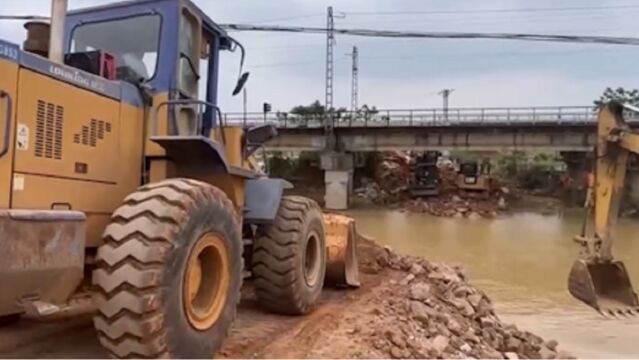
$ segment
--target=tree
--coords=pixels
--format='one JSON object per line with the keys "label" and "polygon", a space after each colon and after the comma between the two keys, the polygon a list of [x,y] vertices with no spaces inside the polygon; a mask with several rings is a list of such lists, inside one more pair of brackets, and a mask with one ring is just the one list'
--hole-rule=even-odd
{"label": "tree", "polygon": [[325,114],[325,107],[321,104],[319,100],[317,100],[309,105],[302,105],[296,106],[291,109],[290,113],[296,115],[305,117],[308,116],[320,116]]}
{"label": "tree", "polygon": [[635,106],[639,106],[639,90],[635,89],[631,90],[627,90],[622,87],[617,87],[619,88],[613,90],[611,87],[607,87],[602,95],[599,99],[594,101],[594,104],[599,107],[611,101],[615,101]]}

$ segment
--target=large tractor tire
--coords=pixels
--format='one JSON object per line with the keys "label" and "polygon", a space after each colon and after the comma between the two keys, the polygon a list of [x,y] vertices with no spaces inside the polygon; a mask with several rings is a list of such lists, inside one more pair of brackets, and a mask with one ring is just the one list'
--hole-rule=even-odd
{"label": "large tractor tire", "polygon": [[222,191],[206,183],[184,179],[172,179],[142,187],[126,198],[124,204],[114,212],[111,223],[104,232],[104,245],[99,248],[97,257],[98,267],[93,273],[96,301],[100,307],[93,321],[101,343],[113,356],[120,358],[212,358],[220,346],[234,320],[239,299],[243,267],[240,222],[232,203]]}
{"label": "large tractor tire", "polygon": [[326,251],[324,225],[321,210],[313,200],[297,196],[283,197],[275,220],[271,225],[259,227],[253,248],[252,265],[256,294],[260,302],[265,308],[278,313],[292,315],[302,315],[312,311],[323,287],[326,263]]}

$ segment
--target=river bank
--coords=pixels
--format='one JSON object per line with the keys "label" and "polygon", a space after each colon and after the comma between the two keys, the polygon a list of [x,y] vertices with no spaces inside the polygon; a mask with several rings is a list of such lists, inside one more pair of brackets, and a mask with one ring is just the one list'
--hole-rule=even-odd
{"label": "river bank", "polygon": [[[526,212],[517,212],[493,219],[481,219],[473,220],[435,217],[425,214],[393,210],[352,210],[347,213],[356,219],[358,230],[364,234],[374,234],[379,244],[390,246],[399,253],[426,257],[432,261],[463,265],[472,284],[482,290],[493,300],[496,311],[504,321],[516,324],[547,339],[554,339],[576,356],[583,358],[637,358],[635,334],[639,333],[639,322],[634,318],[611,320],[602,318],[599,314],[571,297],[566,288],[568,272],[580,249],[571,240],[581,229],[581,211],[565,210],[558,214],[548,215]],[[639,279],[639,242],[635,241],[639,226],[639,220],[621,219],[617,225],[615,255],[626,264],[632,280]]]}

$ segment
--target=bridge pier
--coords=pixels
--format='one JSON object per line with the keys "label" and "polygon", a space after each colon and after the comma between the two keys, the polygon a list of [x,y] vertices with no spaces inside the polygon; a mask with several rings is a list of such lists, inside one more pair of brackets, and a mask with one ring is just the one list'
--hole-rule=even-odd
{"label": "bridge pier", "polygon": [[325,208],[331,210],[344,210],[348,209],[350,202],[350,197],[353,191],[354,158],[352,153],[326,152],[320,155],[321,168],[324,170],[325,184]]}

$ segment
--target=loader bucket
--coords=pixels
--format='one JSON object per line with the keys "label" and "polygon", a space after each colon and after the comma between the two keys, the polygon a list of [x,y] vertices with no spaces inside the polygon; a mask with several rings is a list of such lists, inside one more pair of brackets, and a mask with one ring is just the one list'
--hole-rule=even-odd
{"label": "loader bucket", "polygon": [[355,223],[353,219],[345,216],[333,214],[324,214],[327,254],[325,284],[328,285],[342,287],[360,287],[359,279],[358,262],[356,251],[357,246],[356,241],[356,234]]}
{"label": "loader bucket", "polygon": [[570,272],[568,283],[569,292],[576,298],[597,310],[604,315],[610,316],[639,314],[639,302],[631,284],[627,271],[623,263],[619,261],[607,262],[589,262],[585,260],[577,260],[574,264]]}

